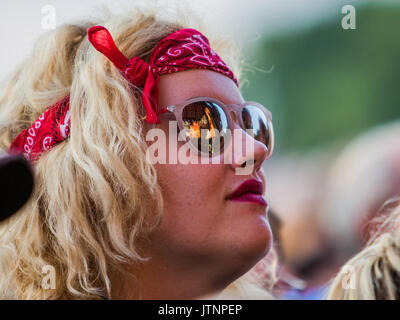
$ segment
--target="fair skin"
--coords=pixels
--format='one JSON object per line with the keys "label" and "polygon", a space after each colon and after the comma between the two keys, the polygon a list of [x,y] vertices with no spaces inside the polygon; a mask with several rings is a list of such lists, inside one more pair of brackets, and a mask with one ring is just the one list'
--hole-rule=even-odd
{"label": "fair skin", "polygon": [[[267,206],[251,202],[234,202],[225,198],[245,180],[253,178],[262,181],[265,191],[265,179],[261,166],[267,155],[266,145],[254,140],[254,152],[247,152],[245,146],[240,154],[231,144],[225,152],[232,153],[232,164],[155,164],[164,204],[163,217],[160,225],[151,237],[149,246],[143,249],[143,253],[151,259],[132,269],[139,282],[124,279],[117,287],[115,297],[121,299],[192,299],[219,292],[236,279],[245,273],[269,252],[271,244],[271,233],[267,217]],[[195,69],[161,76],[159,86],[159,106],[163,107],[179,103],[193,97],[212,97],[226,104],[240,103],[244,101],[239,89],[230,78],[213,71]],[[254,160],[253,170],[247,175],[237,175],[234,171],[248,161]],[[157,127],[168,133],[168,120],[174,120],[174,115],[167,113],[160,116],[161,123]],[[233,128],[240,128],[236,121]],[[242,131],[244,141],[246,133]]]}

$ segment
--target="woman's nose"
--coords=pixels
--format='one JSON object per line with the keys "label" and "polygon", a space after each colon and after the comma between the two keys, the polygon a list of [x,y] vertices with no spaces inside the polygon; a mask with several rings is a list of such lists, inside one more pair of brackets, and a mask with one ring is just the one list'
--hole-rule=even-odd
{"label": "woman's nose", "polygon": [[238,127],[233,130],[231,150],[232,152],[232,169],[234,169],[237,174],[243,175],[247,175],[251,174],[260,170],[262,164],[267,157],[268,153],[268,149],[265,144],[254,139],[251,134],[251,130],[247,130],[248,132]]}

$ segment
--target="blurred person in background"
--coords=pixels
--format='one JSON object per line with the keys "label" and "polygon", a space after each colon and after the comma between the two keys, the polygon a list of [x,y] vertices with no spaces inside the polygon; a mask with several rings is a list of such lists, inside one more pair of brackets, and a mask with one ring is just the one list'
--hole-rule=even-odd
{"label": "blurred person in background", "polygon": [[306,157],[288,156],[284,159],[272,160],[271,166],[265,167],[270,183],[274,186],[269,193],[270,200],[274,205],[275,212],[280,222],[279,238],[274,232],[274,248],[277,241],[277,247],[279,255],[278,281],[275,287],[278,296],[284,299],[318,299],[323,297],[322,287],[337,269],[331,269],[332,252],[329,245],[325,240],[318,224],[319,205],[323,190],[324,175],[327,169],[326,156],[322,154],[314,154]]}
{"label": "blurred person in background", "polygon": [[[330,280],[347,260],[361,249],[368,240],[368,229],[369,221],[374,219],[380,206],[385,200],[398,194],[400,189],[400,122],[395,121],[367,131],[353,140],[339,152],[316,153],[302,158],[288,158],[265,169],[274,186],[269,195],[282,220],[281,240],[282,264],[290,273],[304,281],[303,289],[284,291],[282,297],[290,299],[320,299],[324,297]],[[292,201],[284,201],[285,196]]]}
{"label": "blurred person in background", "polygon": [[387,199],[400,194],[400,134],[400,121],[395,121],[377,127],[366,132],[348,144],[338,155],[328,172],[320,209],[319,224],[322,232],[327,240],[332,246],[337,262],[342,263],[361,248],[368,239],[366,235],[366,228],[370,220],[374,218],[382,204]]}

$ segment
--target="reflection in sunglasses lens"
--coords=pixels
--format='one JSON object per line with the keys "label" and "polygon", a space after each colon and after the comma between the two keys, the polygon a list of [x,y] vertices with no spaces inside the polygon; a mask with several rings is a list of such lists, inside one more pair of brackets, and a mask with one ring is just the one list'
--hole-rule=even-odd
{"label": "reflection in sunglasses lens", "polygon": [[243,120],[245,129],[249,129],[253,131],[253,136],[256,140],[261,142],[265,144],[269,149],[271,141],[270,136],[270,132],[267,118],[265,113],[256,106],[248,105],[243,108],[242,115]]}
{"label": "reflection in sunglasses lens", "polygon": [[223,148],[224,140],[224,135],[226,134],[228,127],[228,120],[222,108],[215,103],[204,101],[200,101],[188,105],[183,109],[182,114],[183,125],[186,130],[186,135],[198,149],[200,151],[206,152],[211,156],[219,152]]}

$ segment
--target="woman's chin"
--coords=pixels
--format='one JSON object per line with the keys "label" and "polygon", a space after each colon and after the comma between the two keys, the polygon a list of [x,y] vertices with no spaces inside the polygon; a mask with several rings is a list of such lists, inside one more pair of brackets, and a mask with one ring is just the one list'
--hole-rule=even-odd
{"label": "woman's chin", "polygon": [[256,263],[266,255],[270,251],[272,243],[272,233],[268,221],[266,217],[261,217],[260,220],[261,220],[257,226],[257,228],[254,228],[254,232],[247,240],[243,240],[248,243],[249,252],[249,256],[253,256]]}
{"label": "woman's chin", "polygon": [[231,252],[235,255],[236,260],[241,263],[249,265],[249,269],[265,256],[270,251],[272,243],[272,233],[266,215],[256,215],[247,220],[245,224],[243,220],[236,233],[236,234],[232,240],[230,247]]}
{"label": "woman's chin", "polygon": [[252,205],[242,207],[238,206],[238,210],[234,218],[237,219],[236,225],[239,230],[235,233],[242,239],[238,240],[250,248],[254,247],[254,251],[259,251],[263,254],[266,254],[269,250],[271,245],[272,239],[272,234],[268,219],[267,212],[267,207],[264,206]]}
{"label": "woman's chin", "polygon": [[236,247],[236,251],[230,254],[230,258],[226,259],[222,265],[225,265],[225,272],[229,269],[231,271],[226,273],[231,275],[230,281],[234,281],[236,279],[240,277],[249,271],[261,260],[267,255],[271,248],[272,238],[271,234],[267,231],[263,231],[261,236],[260,234],[256,235],[251,241],[244,239],[241,245]]}

